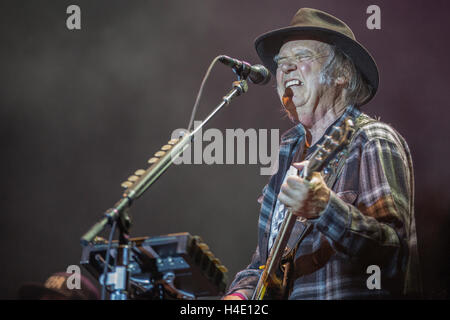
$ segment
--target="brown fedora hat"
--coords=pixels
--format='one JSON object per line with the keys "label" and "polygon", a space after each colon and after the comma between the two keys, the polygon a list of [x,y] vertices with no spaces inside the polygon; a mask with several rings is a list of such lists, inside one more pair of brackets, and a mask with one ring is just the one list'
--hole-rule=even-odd
{"label": "brown fedora hat", "polygon": [[301,8],[296,13],[288,27],[274,30],[261,35],[255,40],[255,47],[258,54],[264,65],[275,75],[277,66],[273,59],[287,39],[293,37],[300,39],[304,39],[315,40],[334,45],[345,53],[353,62],[362,75],[365,80],[372,88],[372,92],[370,97],[364,102],[367,103],[374,96],[378,88],[379,80],[379,75],[377,66],[373,58],[369,53],[356,39],[350,28],[341,20],[325,12],[316,9],[306,8]]}

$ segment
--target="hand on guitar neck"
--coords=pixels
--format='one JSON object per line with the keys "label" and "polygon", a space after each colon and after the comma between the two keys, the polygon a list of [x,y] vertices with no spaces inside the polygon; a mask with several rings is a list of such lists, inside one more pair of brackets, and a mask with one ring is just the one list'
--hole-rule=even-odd
{"label": "hand on guitar neck", "polygon": [[[281,187],[278,197],[281,203],[282,203],[291,210],[294,215],[307,219],[313,219],[318,217],[320,213],[326,208],[330,197],[330,191],[319,172],[314,172],[310,181],[308,181],[298,176],[291,176],[287,178],[285,183]],[[307,161],[297,163],[291,164],[300,171],[307,165]]]}

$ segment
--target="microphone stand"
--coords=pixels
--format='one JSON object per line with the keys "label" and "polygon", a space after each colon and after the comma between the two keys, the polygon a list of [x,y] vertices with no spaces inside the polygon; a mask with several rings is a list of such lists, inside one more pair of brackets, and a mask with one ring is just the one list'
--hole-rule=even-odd
{"label": "microphone stand", "polygon": [[194,138],[195,134],[226,105],[230,104],[232,99],[248,91],[248,84],[244,77],[238,76],[239,80],[233,82],[231,91],[225,95],[220,103],[206,118],[203,122],[192,131],[188,132],[169,149],[165,148],[160,158],[141,175],[139,179],[126,189],[122,197],[114,206],[106,211],[101,219],[96,223],[82,236],[80,241],[82,246],[88,246],[98,234],[104,230],[107,225],[112,225],[115,221],[119,228],[119,245],[117,249],[117,263],[114,269],[114,272],[103,275],[103,279],[104,285],[109,285],[113,287],[113,291],[110,297],[113,300],[126,300],[128,296],[128,267],[130,250],[129,235],[129,231],[131,224],[131,219],[128,212],[133,201],[141,196],[168,168],[181,153],[187,148]]}

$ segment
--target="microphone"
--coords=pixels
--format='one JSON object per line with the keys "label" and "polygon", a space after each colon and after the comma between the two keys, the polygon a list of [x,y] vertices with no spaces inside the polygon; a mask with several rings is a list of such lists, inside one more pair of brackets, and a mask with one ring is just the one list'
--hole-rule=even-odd
{"label": "microphone", "polygon": [[232,68],[235,73],[240,77],[245,79],[249,78],[250,81],[255,84],[265,85],[270,81],[271,75],[268,69],[262,65],[252,65],[247,62],[238,60],[222,54],[219,58],[219,61],[228,66]]}

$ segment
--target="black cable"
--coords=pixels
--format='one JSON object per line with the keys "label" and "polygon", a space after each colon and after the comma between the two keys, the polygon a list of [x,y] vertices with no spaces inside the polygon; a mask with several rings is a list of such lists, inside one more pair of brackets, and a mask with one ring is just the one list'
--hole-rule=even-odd
{"label": "black cable", "polygon": [[101,296],[101,300],[105,300],[106,290],[106,285],[108,266],[109,266],[110,252],[112,243],[112,239],[114,235],[117,223],[117,221],[114,221],[112,225],[108,241],[108,245],[107,248],[105,261],[103,273],[102,289]]}
{"label": "black cable", "polygon": [[217,56],[211,63],[207,70],[207,71],[201,83],[201,85],[197,95],[196,100],[193,107],[190,120],[188,126],[187,131],[191,131],[195,116],[200,100],[202,94],[203,88],[210,73],[212,69],[212,68],[222,56]]}
{"label": "black cable", "polygon": [[[202,80],[200,88],[197,95],[196,100],[193,107],[190,120],[188,126],[188,131],[190,131],[192,127],[197,109],[199,104],[205,83],[208,78],[213,67],[217,62],[221,56],[216,56],[211,63],[208,68]],[[108,245],[106,255],[104,268],[103,273],[103,279],[101,297],[102,300],[105,300],[106,290],[106,284],[107,274],[109,263],[111,246],[117,223],[115,220],[112,225],[108,241]]]}

